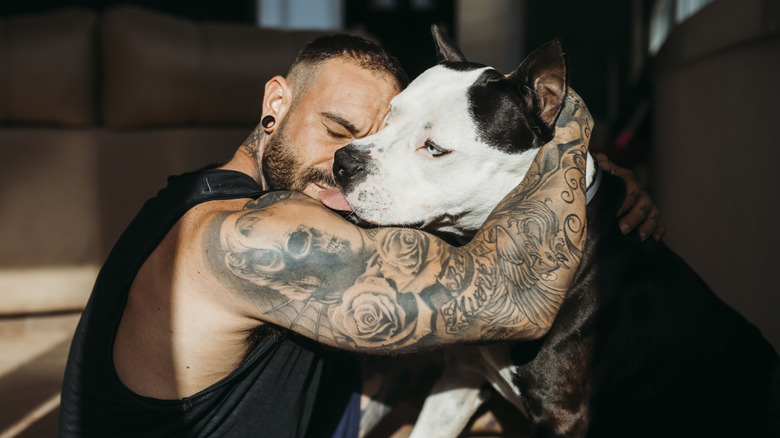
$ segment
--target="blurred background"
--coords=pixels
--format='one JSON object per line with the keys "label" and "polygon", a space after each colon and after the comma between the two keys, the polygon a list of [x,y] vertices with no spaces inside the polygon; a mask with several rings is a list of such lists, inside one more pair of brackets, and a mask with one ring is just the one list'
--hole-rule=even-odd
{"label": "blurred background", "polygon": [[571,85],[584,98],[596,120],[591,150],[604,152],[619,165],[632,169],[660,207],[667,228],[666,243],[681,255],[721,297],[759,327],[776,348],[780,349],[780,296],[777,285],[780,209],[778,201],[780,146],[775,129],[780,128],[780,1],[774,0],[192,0],[6,0],[0,3],[0,438],[54,435],[60,382],[69,340],[98,270],[112,245],[143,202],[165,184],[165,177],[228,159],[259,120],[263,85],[274,74],[284,74],[300,48],[316,34],[349,31],[373,38],[391,50],[413,77],[435,63],[429,25],[439,23],[453,35],[468,58],[509,73],[534,48],[555,37],[562,37],[570,59]]}

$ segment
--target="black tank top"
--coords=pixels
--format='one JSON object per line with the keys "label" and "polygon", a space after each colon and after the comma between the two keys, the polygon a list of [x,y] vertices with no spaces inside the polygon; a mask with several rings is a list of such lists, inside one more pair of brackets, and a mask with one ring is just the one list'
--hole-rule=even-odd
{"label": "black tank top", "polygon": [[192,396],[179,400],[160,400],[137,395],[122,384],[116,373],[112,360],[113,343],[133,279],[144,262],[182,215],[194,206],[207,201],[257,197],[263,193],[257,182],[243,173],[221,170],[203,170],[169,178],[167,187],[146,203],[115,245],[99,275],[72,342],[63,384],[59,424],[59,437],[274,437],[333,436],[335,429],[343,430],[343,415],[349,402],[359,390],[359,374],[355,358],[348,354],[329,349],[291,332],[263,337],[249,352],[241,365],[226,378]]}

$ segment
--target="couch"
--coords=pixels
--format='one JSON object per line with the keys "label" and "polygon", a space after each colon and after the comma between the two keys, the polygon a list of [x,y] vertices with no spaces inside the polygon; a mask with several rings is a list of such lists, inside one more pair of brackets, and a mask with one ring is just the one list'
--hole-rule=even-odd
{"label": "couch", "polygon": [[192,21],[136,7],[119,6],[100,13],[84,8],[67,8],[44,13],[0,18],[0,217],[0,315],[57,312],[83,308],[96,275],[111,246],[145,200],[164,185],[167,176],[228,160],[259,120],[264,83],[274,75],[285,74],[300,47],[321,32],[261,29],[245,25]]}

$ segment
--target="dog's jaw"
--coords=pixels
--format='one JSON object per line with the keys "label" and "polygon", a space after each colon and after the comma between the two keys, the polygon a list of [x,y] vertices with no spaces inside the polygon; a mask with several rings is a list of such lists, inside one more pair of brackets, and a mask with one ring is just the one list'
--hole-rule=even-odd
{"label": "dog's jaw", "polygon": [[[484,202],[479,207],[460,215],[446,215],[432,220],[428,223],[423,224],[423,228],[429,231],[451,234],[463,242],[469,240],[488,218],[494,207],[520,183],[522,179],[506,179],[500,189],[497,187],[488,194],[487,190],[480,195],[484,197]],[[586,187],[590,188],[595,176],[597,163],[590,153],[587,154]],[[523,176],[530,167],[530,161],[521,168]],[[532,160],[539,149],[534,149],[528,152]]]}
{"label": "dog's jaw", "polygon": [[532,149],[521,154],[505,156],[508,166],[490,174],[481,180],[475,180],[471,182],[479,189],[478,196],[464,197],[452,207],[458,209],[428,221],[424,228],[431,231],[447,233],[455,236],[460,240],[470,239],[486,220],[495,207],[505,196],[519,184],[531,165],[538,150]]}

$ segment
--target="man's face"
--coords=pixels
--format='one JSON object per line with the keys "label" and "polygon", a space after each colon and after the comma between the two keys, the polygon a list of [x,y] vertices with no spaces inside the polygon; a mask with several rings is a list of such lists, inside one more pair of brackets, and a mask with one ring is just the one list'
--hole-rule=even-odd
{"label": "man's face", "polygon": [[332,172],[333,160],[336,150],[356,139],[375,133],[380,129],[391,99],[400,91],[390,76],[379,76],[342,57],[324,62],[296,107],[287,114],[267,143],[263,155],[263,171],[271,187],[300,191],[319,200],[321,191],[334,187]]}

